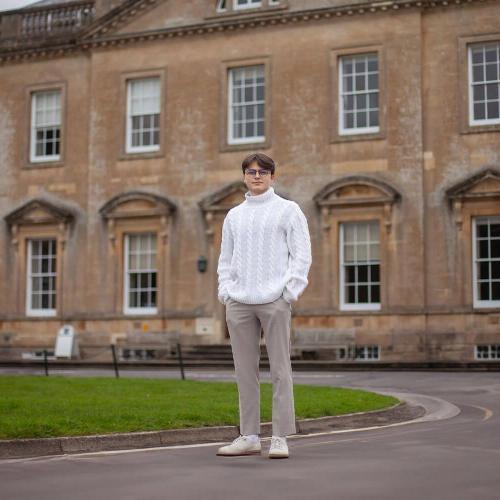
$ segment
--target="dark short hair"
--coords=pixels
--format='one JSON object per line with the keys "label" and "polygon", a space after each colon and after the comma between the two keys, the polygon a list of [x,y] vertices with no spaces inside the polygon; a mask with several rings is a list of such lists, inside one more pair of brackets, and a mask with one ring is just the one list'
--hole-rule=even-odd
{"label": "dark short hair", "polygon": [[262,153],[252,153],[245,158],[242,163],[242,170],[244,174],[247,167],[248,168],[252,163],[257,162],[258,166],[264,169],[270,170],[271,174],[274,174],[275,170],[275,163],[273,159],[266,155]]}

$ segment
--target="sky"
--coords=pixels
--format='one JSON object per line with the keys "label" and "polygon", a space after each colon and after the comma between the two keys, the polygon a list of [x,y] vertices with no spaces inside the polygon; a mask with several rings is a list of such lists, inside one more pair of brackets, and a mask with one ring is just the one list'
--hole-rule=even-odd
{"label": "sky", "polygon": [[23,7],[30,4],[34,3],[39,0],[0,0],[0,11],[15,9]]}

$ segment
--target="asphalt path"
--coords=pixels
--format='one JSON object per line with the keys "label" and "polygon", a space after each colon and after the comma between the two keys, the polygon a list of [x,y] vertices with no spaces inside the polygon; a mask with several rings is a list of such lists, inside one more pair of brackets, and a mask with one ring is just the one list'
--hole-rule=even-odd
{"label": "asphalt path", "polygon": [[[346,371],[325,373],[294,372],[294,383],[361,388],[399,395],[403,398],[428,400],[457,411],[442,412],[439,418],[421,419],[416,422],[382,428],[329,433],[308,437],[298,436],[289,438],[290,459],[270,461],[267,457],[269,441],[264,439],[262,456],[234,457],[219,457],[215,455],[218,444],[121,451],[27,459],[0,460],[0,500],[34,499],[41,500],[119,499],[147,500],[208,499],[213,500],[266,499],[374,499],[499,500],[500,493],[500,374],[493,372],[445,372]],[[202,380],[234,380],[233,372],[186,370],[187,378]],[[179,377],[177,372],[137,370],[122,372],[122,377]],[[64,369],[57,374],[80,376],[113,375],[107,370]],[[25,369],[1,368],[0,373],[29,373]],[[267,382],[270,373],[263,372],[260,379]]]}

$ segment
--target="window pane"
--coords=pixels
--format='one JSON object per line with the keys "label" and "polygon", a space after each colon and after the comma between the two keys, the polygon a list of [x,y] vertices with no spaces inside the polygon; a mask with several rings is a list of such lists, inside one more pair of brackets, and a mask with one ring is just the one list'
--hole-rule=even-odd
{"label": "window pane", "polygon": [[355,270],[356,266],[346,266],[345,271],[345,277],[346,283],[355,283],[356,281],[355,274]]}
{"label": "window pane", "polygon": [[493,44],[491,45],[486,45],[485,48],[485,61],[486,63],[490,62],[494,62],[498,61],[498,44]]}
{"label": "window pane", "polygon": [[494,119],[499,118],[500,115],[499,110],[499,101],[494,101],[492,102],[488,102],[487,105],[487,119]]}
{"label": "window pane", "polygon": [[369,125],[370,127],[374,127],[379,126],[379,115],[378,111],[370,111],[369,116]]}
{"label": "window pane", "polygon": [[363,283],[364,281],[364,283],[368,282],[368,270],[369,266],[365,265],[362,265],[358,266],[358,282]]}
{"label": "window pane", "polygon": [[473,78],[473,82],[480,82],[484,81],[484,68],[481,64],[480,66],[473,66],[472,72]]}
{"label": "window pane", "polygon": [[367,125],[367,114],[364,112],[360,112],[362,113],[357,113],[357,127],[366,127]]}
{"label": "window pane", "polygon": [[491,253],[491,258],[500,258],[500,239],[492,239],[491,242],[491,249],[490,247]]}
{"label": "window pane", "polygon": [[474,106],[474,119],[477,120],[485,119],[486,111],[485,104],[483,103],[475,103]]}
{"label": "window pane", "polygon": [[[491,274],[492,272],[491,278],[494,279],[500,279],[500,261],[495,261],[491,262]],[[482,277],[479,278],[482,279]]]}
{"label": "window pane", "polygon": [[357,91],[361,91],[365,90],[365,76],[363,75],[357,75],[355,80],[356,84],[356,89]]}
{"label": "window pane", "polygon": [[358,288],[358,302],[361,303],[367,303],[368,301],[368,286],[364,285],[360,285]]}
{"label": "window pane", "polygon": [[356,95],[356,106],[358,110],[365,109],[367,106],[367,96],[366,94]]}
{"label": "window pane", "polygon": [[493,282],[492,285],[492,295],[491,300],[500,300],[500,282]]}
{"label": "window pane", "polygon": [[481,101],[485,99],[485,86],[483,85],[474,85],[473,90],[473,97],[474,101]]}
{"label": "window pane", "polygon": [[365,244],[360,244],[356,246],[356,258],[357,262],[366,262],[368,259],[368,246]]}
{"label": "window pane", "polygon": [[482,280],[488,280],[490,277],[490,266],[489,262],[480,262],[479,265],[479,279]]}
{"label": "window pane", "polygon": [[372,90],[378,90],[379,83],[378,82],[378,74],[372,74],[368,75],[368,88]]}
{"label": "window pane", "polygon": [[489,233],[488,232],[488,225],[486,224],[478,224],[477,229],[477,233],[480,238],[483,238],[488,237]]}
{"label": "window pane", "polygon": [[500,224],[491,223],[489,227],[490,227],[490,236],[493,238],[500,238]]}
{"label": "window pane", "polygon": [[352,113],[345,113],[345,121],[344,128],[354,128],[354,114]]}
{"label": "window pane", "polygon": [[357,231],[357,241],[360,242],[364,242],[368,241],[369,238],[368,233],[369,229],[369,225],[365,223],[361,223],[356,225]]}
{"label": "window pane", "polygon": [[343,91],[346,92],[352,92],[353,90],[353,77],[349,75],[347,76],[345,76],[343,80]]}
{"label": "window pane", "polygon": [[346,299],[347,303],[356,303],[355,290],[355,286],[347,286],[346,289]]}
{"label": "window pane", "polygon": [[361,58],[363,59],[357,59],[355,62],[355,69],[356,73],[362,73],[366,71],[366,62],[365,58]]}
{"label": "window pane", "polygon": [[344,249],[344,261],[347,262],[353,262],[355,259],[355,249],[354,245],[350,244],[345,244]]}
{"label": "window pane", "polygon": [[480,240],[479,243],[479,258],[488,258],[489,256],[489,247],[488,240]]}
{"label": "window pane", "polygon": [[[495,83],[496,84],[490,84],[486,85],[486,95],[488,100],[497,99],[498,99],[499,95],[499,84]],[[483,93],[484,95],[484,90]]]}
{"label": "window pane", "polygon": [[377,57],[370,57],[368,60],[368,71],[372,72],[374,71],[378,71],[378,61]]}
{"label": "window pane", "polygon": [[489,300],[489,283],[480,283],[479,286],[479,299],[482,300]]}
{"label": "window pane", "polygon": [[257,135],[259,136],[263,136],[265,135],[264,128],[264,121],[261,120],[257,122]]}
{"label": "window pane", "polygon": [[494,81],[498,79],[498,66],[496,62],[494,63],[485,65],[486,75],[486,81]]}
{"label": "window pane", "polygon": [[473,49],[472,52],[472,62],[473,64],[478,63],[482,63],[484,59],[483,58],[483,49],[481,48],[479,49]]}

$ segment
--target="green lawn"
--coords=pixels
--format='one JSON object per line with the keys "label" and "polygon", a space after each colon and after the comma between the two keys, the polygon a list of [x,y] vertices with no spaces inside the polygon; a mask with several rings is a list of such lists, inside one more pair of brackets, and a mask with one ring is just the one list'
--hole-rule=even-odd
{"label": "green lawn", "polygon": [[[238,423],[238,395],[236,383],[126,378],[117,379],[100,377],[87,378],[54,376],[0,376],[0,439],[87,435],[89,434],[154,430],[219,425],[234,425]],[[399,401],[394,398],[360,390],[299,385],[294,386],[296,418],[306,418],[374,410],[391,406]],[[268,383],[261,383],[261,416],[263,422],[271,420],[272,386]]]}

